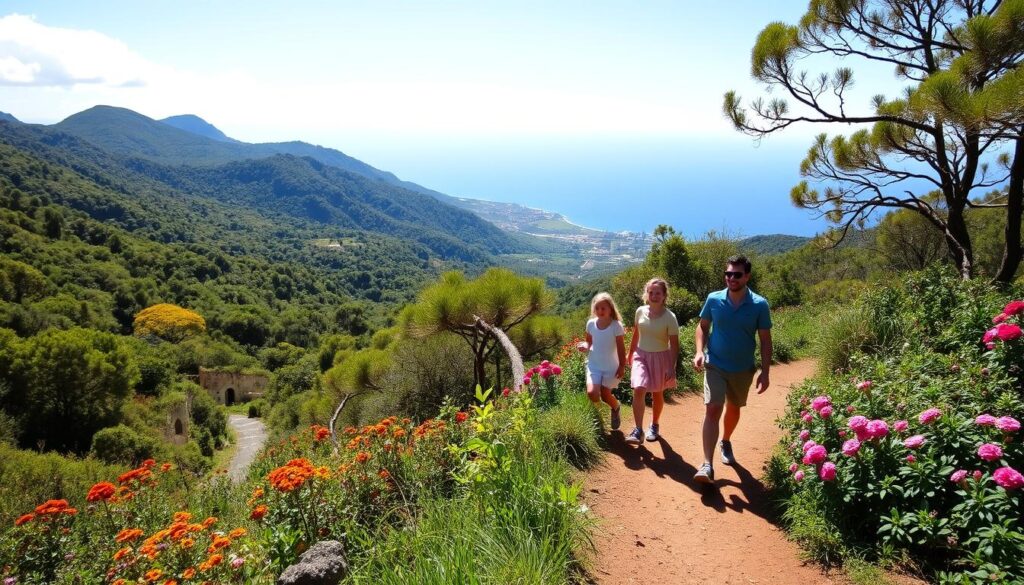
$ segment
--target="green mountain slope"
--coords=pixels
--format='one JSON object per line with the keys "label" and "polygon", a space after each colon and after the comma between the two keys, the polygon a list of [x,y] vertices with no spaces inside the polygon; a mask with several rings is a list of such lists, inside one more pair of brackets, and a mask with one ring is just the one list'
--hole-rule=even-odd
{"label": "green mountain slope", "polygon": [[159,120],[160,122],[182,130],[221,142],[240,142],[225,135],[222,131],[195,115],[178,115]]}

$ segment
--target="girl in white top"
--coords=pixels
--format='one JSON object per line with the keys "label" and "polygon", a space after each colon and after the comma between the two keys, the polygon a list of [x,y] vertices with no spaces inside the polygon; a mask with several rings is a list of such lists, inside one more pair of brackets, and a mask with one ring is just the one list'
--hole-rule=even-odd
{"label": "girl in white top", "polygon": [[676,316],[664,306],[668,298],[668,283],[660,278],[653,278],[645,285],[643,299],[646,304],[637,309],[634,322],[635,326],[627,359],[631,367],[631,385],[633,389],[633,412],[636,426],[625,439],[626,443],[639,444],[644,440],[642,429],[645,406],[644,402],[645,394],[649,392],[652,396],[652,422],[645,439],[651,442],[659,439],[659,419],[664,405],[663,390],[676,387],[675,366],[679,350],[678,334],[679,328]]}
{"label": "girl in white top", "polygon": [[586,371],[587,395],[595,405],[603,400],[611,409],[611,429],[616,430],[620,425],[620,405],[612,393],[612,389],[617,387],[623,375],[626,362],[625,358],[624,329],[621,323],[619,312],[611,296],[606,292],[600,292],[593,299],[591,305],[591,318],[586,325],[586,342],[579,344],[578,349],[582,352],[589,352]]}

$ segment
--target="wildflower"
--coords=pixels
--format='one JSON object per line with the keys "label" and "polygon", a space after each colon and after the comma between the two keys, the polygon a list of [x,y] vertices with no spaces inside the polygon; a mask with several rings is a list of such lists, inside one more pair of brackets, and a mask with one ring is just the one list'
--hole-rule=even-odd
{"label": "wildflower", "polygon": [[799,470],[794,473],[793,477],[796,482],[800,482],[804,479],[805,475],[803,470]]}
{"label": "wildflower", "polygon": [[804,443],[802,447],[802,451],[805,453],[811,448],[817,445],[816,441],[810,440],[809,440]]}
{"label": "wildflower", "polygon": [[800,431],[799,437],[801,441],[807,441],[810,437],[810,431],[806,429],[804,429]]}
{"label": "wildflower", "polygon": [[179,522],[187,522],[192,519],[192,514],[188,512],[184,511],[180,511],[175,513],[174,513],[172,517],[172,521],[176,523]]}
{"label": "wildflower", "polygon": [[983,478],[983,473],[979,470],[975,470],[972,475],[972,476],[975,481],[979,481]]}
{"label": "wildflower", "polygon": [[502,389],[502,396],[504,397],[508,397],[510,394],[510,389],[506,387]]}
{"label": "wildflower", "polygon": [[14,525],[17,526],[21,526],[31,521],[35,516],[33,513],[28,513],[21,516],[15,520]]}
{"label": "wildflower", "polygon": [[830,462],[825,462],[821,467],[819,471],[819,477],[824,481],[834,481],[836,478],[836,467],[834,463]]}
{"label": "wildflower", "polygon": [[196,571],[194,568],[190,567],[183,571],[182,576],[185,579],[192,579],[195,575]]}
{"label": "wildflower", "polygon": [[848,405],[846,408],[846,410],[847,414],[851,414],[855,412],[856,410],[855,406],[853,405]]}
{"label": "wildflower", "polygon": [[841,430],[837,431],[837,433],[840,438],[844,438],[847,436],[847,432],[844,430]]}
{"label": "wildflower", "polygon": [[318,425],[312,425],[311,429],[313,433],[313,440],[316,442],[321,442],[325,440],[329,437],[331,433],[329,429],[325,427]]}
{"label": "wildflower", "polygon": [[245,561],[243,557],[233,557],[230,563],[232,568],[236,570],[243,566]]}
{"label": "wildflower", "polygon": [[553,364],[550,369],[551,369],[551,373],[556,376],[561,374],[562,370],[560,366],[556,364]]}
{"label": "wildflower", "polygon": [[803,415],[802,420],[806,423],[810,424],[813,420],[812,416],[808,413],[808,414]]}
{"label": "wildflower", "polygon": [[230,531],[228,535],[230,538],[235,539],[239,538],[243,536],[247,533],[246,529],[242,527],[238,527]]}
{"label": "wildflower", "polygon": [[118,479],[118,482],[123,485],[130,483],[134,481],[141,482],[150,477],[151,473],[149,469],[144,467],[141,467],[121,474]]}
{"label": "wildflower", "polygon": [[153,582],[159,579],[162,574],[162,569],[151,569],[145,573],[145,580],[148,582]]}
{"label": "wildflower", "polygon": [[975,420],[975,424],[981,426],[994,426],[998,419],[990,414],[985,413],[977,416]]}
{"label": "wildflower", "polygon": [[119,561],[123,558],[128,555],[132,552],[132,547],[123,547],[114,553],[112,560]]}
{"label": "wildflower", "polygon": [[922,424],[929,424],[933,422],[939,418],[942,414],[940,410],[936,408],[929,408],[921,413],[919,416],[919,422]]}
{"label": "wildflower", "polygon": [[994,461],[1001,458],[1003,454],[1002,450],[999,446],[992,443],[985,443],[979,447],[977,453],[980,458],[986,461]]}
{"label": "wildflower", "polygon": [[861,442],[856,439],[850,439],[845,441],[842,447],[842,453],[847,456],[851,457],[857,455],[861,447]]}
{"label": "wildflower", "polygon": [[546,380],[547,379],[552,375],[552,370],[549,368],[542,368],[539,373],[542,378]]}
{"label": "wildflower", "polygon": [[887,423],[881,419],[876,419],[869,422],[866,428],[866,431],[870,438],[876,439],[885,437],[889,431]]}
{"label": "wildflower", "polygon": [[794,473],[799,469],[799,465],[796,463],[792,463],[789,468],[790,473]]}
{"label": "wildflower", "polygon": [[966,480],[968,473],[966,470],[961,469],[954,472],[950,477],[950,482],[958,484]]}
{"label": "wildflower", "polygon": [[857,384],[856,388],[860,391],[866,391],[870,390],[873,384],[871,380],[865,380]]}
{"label": "wildflower", "polygon": [[824,446],[819,445],[815,445],[806,450],[803,460],[803,464],[811,464],[815,465],[823,463],[827,457],[827,451]]}
{"label": "wildflower", "polygon": [[3,580],[3,585],[16,585],[17,581],[17,577],[8,577]]}
{"label": "wildflower", "polygon": [[831,405],[826,405],[818,411],[819,415],[823,418],[828,418],[833,414],[833,409]]}
{"label": "wildflower", "polygon": [[851,417],[848,422],[848,426],[851,430],[858,431],[856,430],[866,429],[869,422],[867,418],[858,414],[857,416]]}
{"label": "wildflower", "polygon": [[1001,313],[993,317],[992,322],[993,324],[997,324],[1001,323],[1005,321],[1010,317],[1004,313]]}
{"label": "wildflower", "polygon": [[908,438],[903,441],[904,446],[909,449],[918,449],[926,443],[926,440],[924,436],[919,434],[920,435],[915,435]]}
{"label": "wildflower", "polygon": [[369,452],[359,452],[356,457],[356,461],[360,463],[364,463],[368,461],[372,456]]}
{"label": "wildflower", "polygon": [[262,504],[253,508],[249,517],[253,520],[260,520],[267,514],[268,510],[267,506]]}
{"label": "wildflower", "polygon": [[115,541],[119,543],[135,541],[143,535],[143,530],[136,528],[127,528],[122,530],[115,536]]}
{"label": "wildflower", "polygon": [[1018,325],[1010,323],[1000,323],[986,332],[983,338],[983,342],[987,343],[991,343],[997,340],[1005,342],[1019,339],[1024,333]]}
{"label": "wildflower", "polygon": [[232,542],[230,538],[216,535],[206,551],[212,553],[223,548],[230,546]]}
{"label": "wildflower", "polygon": [[1009,416],[1002,416],[995,422],[995,426],[999,429],[1005,432],[1015,432],[1021,429],[1021,423],[1015,419]]}
{"label": "wildflower", "polygon": [[899,420],[894,422],[893,429],[897,432],[902,432],[908,429],[908,421],[904,420]]}
{"label": "wildflower", "polygon": [[822,408],[831,404],[831,399],[827,396],[823,395],[814,398],[811,402],[812,409],[819,412]]}
{"label": "wildflower", "polygon": [[78,511],[74,508],[70,508],[67,501],[63,499],[58,500],[49,500],[38,506],[35,510],[36,515],[40,516],[64,514],[74,515]]}
{"label": "wildflower", "polygon": [[111,482],[100,482],[93,485],[89,491],[87,497],[87,502],[108,501],[116,494],[116,488]]}
{"label": "wildflower", "polygon": [[207,517],[202,523],[203,527],[208,529],[214,525],[218,520],[218,518],[216,517]]}
{"label": "wildflower", "polygon": [[460,412],[456,413],[455,418],[456,423],[461,423],[465,422],[468,418],[468,413],[460,411]]}
{"label": "wildflower", "polygon": [[1008,317],[1020,314],[1024,314],[1024,300],[1014,300],[1009,303],[1005,306],[1003,310],[1003,314],[1007,315]]}
{"label": "wildflower", "polygon": [[917,457],[912,454],[908,454],[905,459],[907,463],[914,463],[916,462],[916,458]]}
{"label": "wildflower", "polygon": [[1024,487],[1024,475],[1010,467],[1006,466],[998,469],[993,472],[993,480],[1000,486],[1007,490],[1014,490]]}
{"label": "wildflower", "polygon": [[523,377],[522,381],[524,385],[529,385],[531,382],[531,375],[528,374]]}

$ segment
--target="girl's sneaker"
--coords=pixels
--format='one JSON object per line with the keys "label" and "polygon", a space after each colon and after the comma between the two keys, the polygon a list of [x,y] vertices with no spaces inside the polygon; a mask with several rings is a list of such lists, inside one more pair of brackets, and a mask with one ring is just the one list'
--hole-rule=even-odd
{"label": "girl's sneaker", "polygon": [[621,423],[621,404],[620,407],[611,410],[610,417],[610,424],[611,430],[619,430]]}
{"label": "girl's sneaker", "polygon": [[625,442],[629,444],[639,444],[643,442],[643,435],[641,429],[636,427],[625,437]]}
{"label": "girl's sneaker", "polygon": [[659,436],[659,424],[651,424],[645,439],[649,442],[653,442],[658,440]]}

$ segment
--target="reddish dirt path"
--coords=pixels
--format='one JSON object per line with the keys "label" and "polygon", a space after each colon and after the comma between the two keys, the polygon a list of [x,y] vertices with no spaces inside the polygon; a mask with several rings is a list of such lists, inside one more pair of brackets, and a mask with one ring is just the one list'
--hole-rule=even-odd
{"label": "reddish dirt path", "polygon": [[[781,529],[771,523],[768,497],[758,477],[781,433],[774,420],[783,413],[788,390],[814,373],[814,362],[807,360],[773,366],[771,386],[765,394],[757,395],[752,391],[733,441],[737,465],[730,467],[715,461],[716,490],[693,482],[693,475],[703,459],[699,435],[704,412],[702,396],[689,393],[666,405],[661,421],[663,440],[637,447],[624,444],[622,432],[611,432],[605,463],[587,477],[586,501],[601,522],[594,539],[598,552],[593,560],[591,574],[596,583],[614,585],[633,583],[656,584],[706,583],[807,585],[845,582],[844,578],[825,575],[817,566],[801,563],[799,547],[787,540]],[[632,427],[632,415],[623,407],[623,428],[627,433]],[[649,424],[650,408],[644,421]]]}

